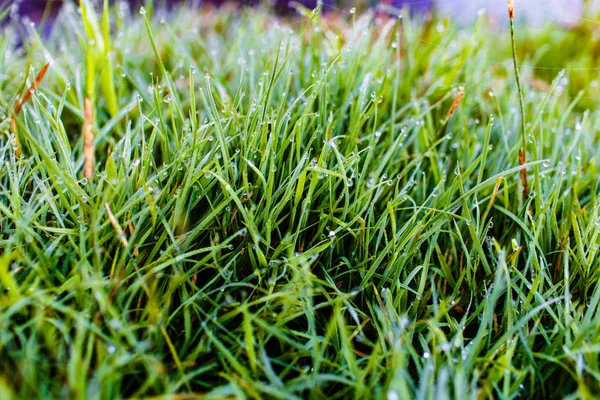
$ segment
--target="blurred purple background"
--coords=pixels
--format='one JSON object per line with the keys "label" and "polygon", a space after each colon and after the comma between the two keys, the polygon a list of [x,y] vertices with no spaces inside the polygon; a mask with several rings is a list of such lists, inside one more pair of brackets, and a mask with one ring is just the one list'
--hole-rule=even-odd
{"label": "blurred purple background", "polygon": [[[53,16],[57,13],[63,2],[62,0],[13,0],[13,15],[18,14],[22,16],[28,16],[35,21],[39,21],[47,6]],[[415,12],[422,13],[432,9],[433,0],[381,0],[381,3],[386,4],[398,9],[407,6]],[[337,8],[348,9],[352,7],[353,3],[357,3],[361,5],[374,6],[379,2],[373,0],[361,1],[348,1],[324,0],[324,10],[328,12]],[[290,0],[273,0],[269,2],[278,12],[287,12],[293,10],[289,5]],[[226,1],[214,0],[187,0],[188,3],[200,5],[204,4],[219,5],[227,2]],[[228,0],[229,4],[233,2],[251,6],[259,4],[260,0]],[[156,3],[171,6],[185,2],[186,0],[157,0]],[[317,4],[317,0],[296,0],[310,8],[314,8]],[[124,0],[132,6],[138,6],[144,2],[140,0]],[[96,0],[95,3],[102,3]]]}
{"label": "blurred purple background", "polygon": [[[414,14],[422,14],[426,13],[434,8],[441,13],[450,15],[455,19],[461,22],[472,22],[485,10],[491,20],[504,21],[506,17],[507,0],[353,0],[323,0],[325,12],[333,12],[341,10],[348,10],[354,5],[362,7],[384,5],[378,9],[391,11],[409,7]],[[548,21],[556,21],[566,24],[572,24],[576,23],[586,16],[584,2],[590,9],[599,10],[600,0],[515,0],[515,4],[519,17],[527,19],[528,23],[539,24]],[[52,16],[56,14],[64,0],[13,0],[12,15],[28,16],[34,21],[40,21],[46,7],[49,7]],[[185,2],[200,5],[204,4],[219,5],[226,2],[221,0],[156,0],[155,3],[171,6]],[[278,13],[285,13],[292,11],[289,5],[289,0],[271,0],[269,2]],[[230,0],[229,3],[234,2],[252,6],[262,2],[258,0]],[[317,0],[296,0],[310,8],[317,6]],[[135,7],[141,4],[143,0],[121,0]],[[94,3],[101,4],[103,0],[90,0]]]}

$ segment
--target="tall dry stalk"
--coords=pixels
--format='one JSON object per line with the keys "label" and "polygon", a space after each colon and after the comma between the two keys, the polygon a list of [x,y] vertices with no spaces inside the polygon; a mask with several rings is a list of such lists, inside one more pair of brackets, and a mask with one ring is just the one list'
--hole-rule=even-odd
{"label": "tall dry stalk", "polygon": [[[514,27],[514,17],[515,9],[513,0],[508,0],[508,13],[510,24],[510,29],[512,49],[512,55],[517,87],[518,91],[520,106],[520,127],[522,143],[519,152],[519,165],[521,166],[525,165],[527,161],[526,148],[527,145],[525,127],[525,115],[524,98],[521,83],[519,69],[517,60],[516,45]],[[529,197],[529,190],[527,180],[527,171],[525,167],[520,170],[520,175],[523,187],[523,190],[525,197]]]}
{"label": "tall dry stalk", "polygon": [[95,150],[94,145],[93,122],[93,111],[92,104],[89,98],[85,98],[84,105],[84,121],[83,130],[84,152],[84,175],[88,180],[92,179],[94,172],[94,156]]}

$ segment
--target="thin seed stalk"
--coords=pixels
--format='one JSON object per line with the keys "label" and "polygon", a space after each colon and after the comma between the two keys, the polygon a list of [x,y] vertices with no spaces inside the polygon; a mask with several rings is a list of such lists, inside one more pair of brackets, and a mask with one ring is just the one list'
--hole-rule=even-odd
{"label": "thin seed stalk", "polygon": [[[508,11],[510,23],[510,30],[511,38],[513,63],[520,104],[520,127],[522,144],[519,153],[519,165],[522,166],[526,164],[527,160],[526,151],[527,145],[525,127],[525,114],[524,99],[517,59],[515,34],[514,29],[514,8],[513,1],[509,0],[508,5]],[[529,196],[529,192],[527,180],[527,172],[526,168],[520,169],[520,175],[523,187],[523,192],[526,198]]]}

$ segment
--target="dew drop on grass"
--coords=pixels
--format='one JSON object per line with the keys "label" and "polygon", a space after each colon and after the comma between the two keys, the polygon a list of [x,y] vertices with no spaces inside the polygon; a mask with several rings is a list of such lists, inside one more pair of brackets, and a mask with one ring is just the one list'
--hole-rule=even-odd
{"label": "dew drop on grass", "polygon": [[387,393],[387,400],[400,400],[400,396],[399,395],[396,391],[392,390],[389,390]]}
{"label": "dew drop on grass", "polygon": [[330,231],[329,234],[329,238],[335,238],[336,234],[336,232],[334,231]]}
{"label": "dew drop on grass", "polygon": [[107,348],[108,353],[111,354],[115,353],[116,349],[117,348],[113,345],[109,345]]}
{"label": "dew drop on grass", "polygon": [[146,9],[143,7],[141,7],[139,11],[139,12],[141,15],[145,15],[146,13]]}
{"label": "dew drop on grass", "polygon": [[356,12],[356,8],[354,7],[352,7],[349,11],[350,14],[355,14]]}

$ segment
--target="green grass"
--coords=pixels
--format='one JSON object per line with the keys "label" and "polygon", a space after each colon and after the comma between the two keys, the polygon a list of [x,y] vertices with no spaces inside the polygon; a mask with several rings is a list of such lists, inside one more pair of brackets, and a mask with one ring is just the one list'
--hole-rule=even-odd
{"label": "green grass", "polygon": [[[95,10],[88,5],[83,13],[65,9],[50,38],[41,38],[34,28],[11,23],[0,41],[0,398],[192,398],[203,393],[211,397],[287,398],[479,399],[488,398],[592,398],[600,396],[600,212],[597,161],[599,150],[597,27],[591,20],[571,29],[549,26],[536,31],[519,24],[515,33],[524,99],[527,165],[519,166],[518,154],[523,142],[508,27],[491,27],[484,16],[474,27],[458,29],[449,21],[375,20],[371,14],[319,13],[278,20],[263,10],[203,13],[186,9],[165,17],[149,6],[144,15],[115,9]],[[83,178],[84,99],[93,101],[96,164],[93,180]],[[48,61],[53,63],[38,89],[16,118],[22,156],[16,156],[10,121],[15,103]],[[460,86],[465,94],[456,112],[445,121]],[[519,173],[526,167],[531,194],[525,199]],[[25,38],[21,49],[14,44],[17,32]]]}

